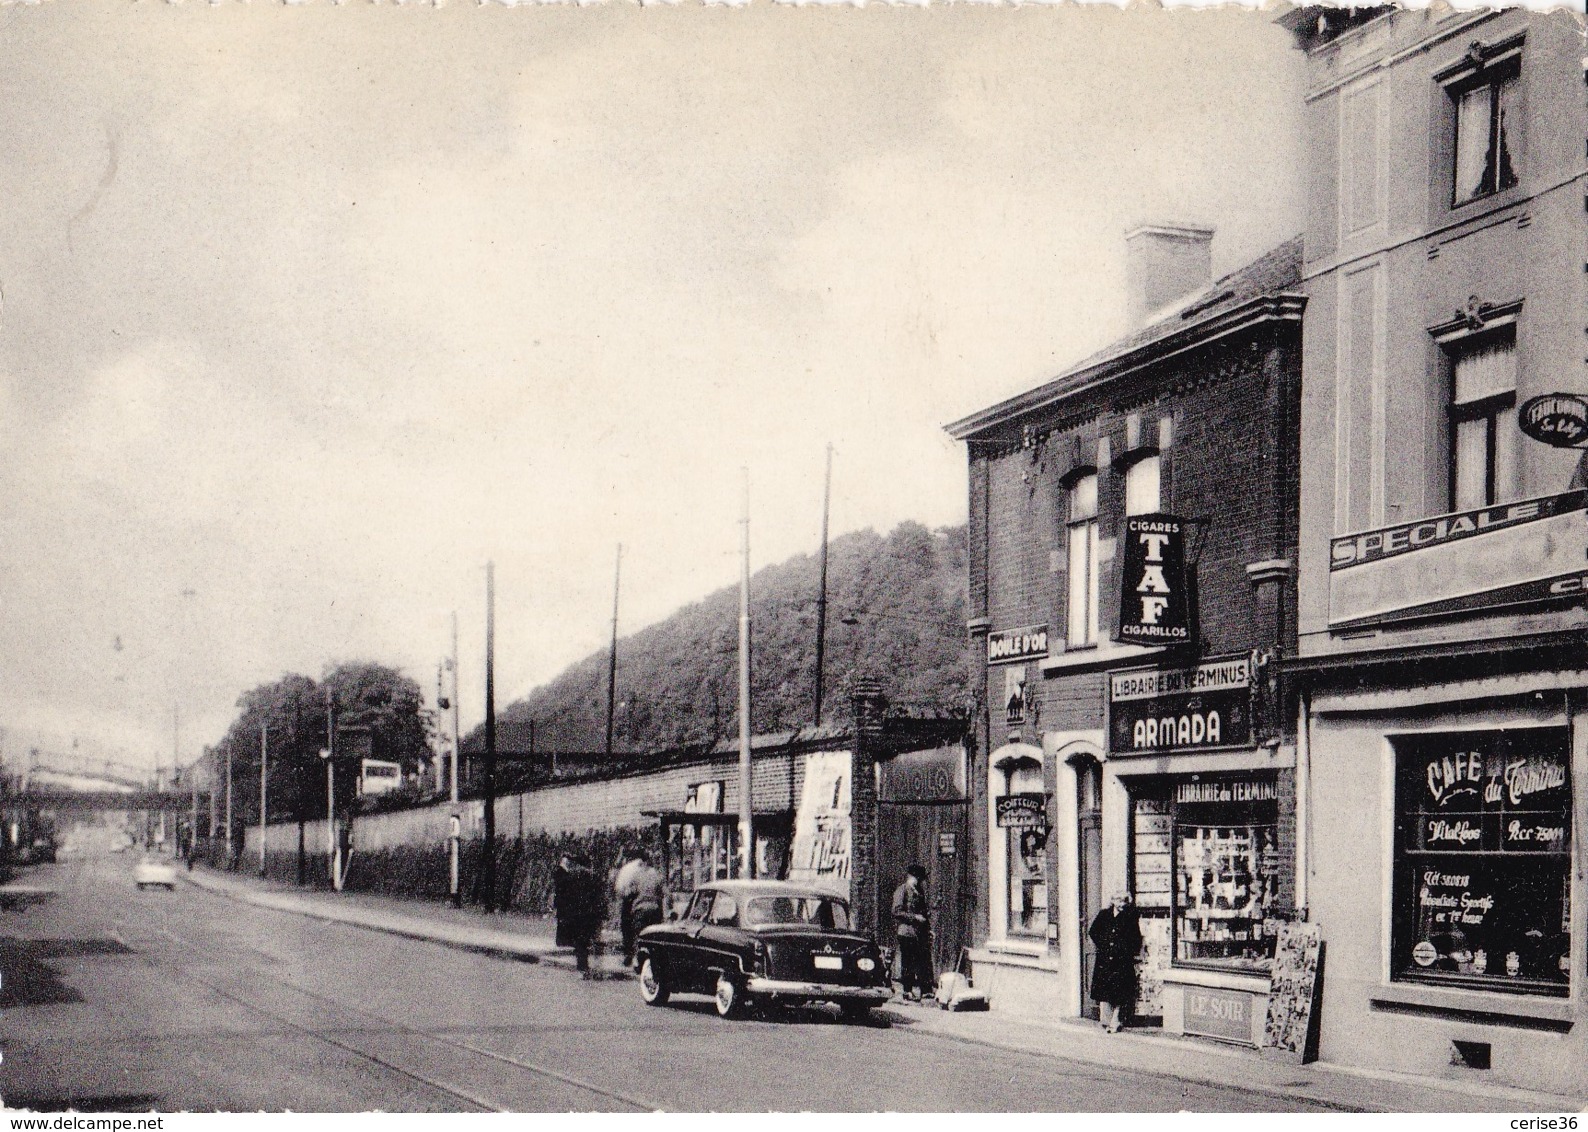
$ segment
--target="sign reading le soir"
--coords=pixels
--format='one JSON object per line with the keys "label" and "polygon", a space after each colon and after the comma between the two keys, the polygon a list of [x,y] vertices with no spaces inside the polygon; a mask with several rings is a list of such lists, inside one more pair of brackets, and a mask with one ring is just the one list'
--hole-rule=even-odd
{"label": "sign reading le soir", "polygon": [[1112,674],[1109,686],[1109,751],[1114,755],[1157,754],[1245,746],[1251,743],[1251,699],[1254,673],[1250,656],[1211,660],[1189,668],[1132,670]]}

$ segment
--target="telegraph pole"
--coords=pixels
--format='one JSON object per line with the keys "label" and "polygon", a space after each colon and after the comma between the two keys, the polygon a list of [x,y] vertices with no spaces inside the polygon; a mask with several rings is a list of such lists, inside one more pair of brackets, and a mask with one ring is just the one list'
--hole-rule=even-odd
{"label": "telegraph pole", "polygon": [[824,662],[827,601],[829,526],[830,496],[833,447],[830,442],[826,449],[826,464],[821,529],[821,543],[819,565],[819,590],[817,606],[817,626],[813,726],[821,727],[824,680]]}
{"label": "telegraph pole", "polygon": [[605,740],[605,754],[608,764],[612,760],[615,702],[616,654],[618,634],[619,592],[621,572],[622,545],[618,544],[615,570],[611,641],[609,652],[608,691]]}
{"label": "telegraph pole", "polygon": [[261,724],[260,812],[259,872],[261,877],[266,876],[267,866],[266,846],[267,826],[267,789],[268,739],[269,723]]}
{"label": "telegraph pole", "polygon": [[341,891],[341,873],[340,848],[336,829],[334,807],[334,692],[327,681],[326,688],[326,712],[327,744],[322,753],[327,770],[327,852],[333,890]]}
{"label": "telegraph pole", "polygon": [[461,816],[458,805],[458,766],[461,753],[459,730],[458,620],[455,610],[452,614],[452,745],[449,791],[451,810],[449,891],[455,907],[461,907],[461,893],[459,879],[459,858],[461,830]]}
{"label": "telegraph pole", "polygon": [[484,911],[492,912],[496,910],[495,807],[495,776],[496,748],[494,690],[494,562],[487,562],[487,575],[485,682],[486,744],[484,771],[484,827],[485,849],[483,876],[485,891]]}
{"label": "telegraph pole", "polygon": [[230,869],[234,858],[233,853],[234,828],[233,823],[233,767],[232,748],[228,739],[226,754],[226,831],[225,836],[226,858],[226,868]]}
{"label": "telegraph pole", "polygon": [[741,860],[741,877],[752,878],[754,853],[753,839],[750,704],[749,525],[749,476],[746,467],[743,471],[744,480],[741,549],[742,555],[739,621],[739,781]]}

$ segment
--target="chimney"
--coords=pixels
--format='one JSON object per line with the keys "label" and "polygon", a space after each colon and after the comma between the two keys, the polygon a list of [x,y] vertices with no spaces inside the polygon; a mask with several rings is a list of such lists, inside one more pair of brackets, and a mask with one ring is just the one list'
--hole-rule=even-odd
{"label": "chimney", "polygon": [[1214,233],[1212,228],[1191,225],[1154,223],[1141,225],[1126,234],[1127,254],[1127,320],[1132,328],[1142,325],[1150,314],[1203,289],[1211,282],[1211,243]]}

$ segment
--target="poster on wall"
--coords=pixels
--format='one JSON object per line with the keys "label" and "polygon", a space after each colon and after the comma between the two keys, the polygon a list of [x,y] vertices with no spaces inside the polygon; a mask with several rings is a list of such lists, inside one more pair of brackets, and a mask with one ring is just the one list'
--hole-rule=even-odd
{"label": "poster on wall", "polygon": [[796,816],[789,871],[789,880],[819,884],[848,897],[850,890],[851,868],[851,792],[853,760],[851,752],[815,752],[806,756],[804,784]]}

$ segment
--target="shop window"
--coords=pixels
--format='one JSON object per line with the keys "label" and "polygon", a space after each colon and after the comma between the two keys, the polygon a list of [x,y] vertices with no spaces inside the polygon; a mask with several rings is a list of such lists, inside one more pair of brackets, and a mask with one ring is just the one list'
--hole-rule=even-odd
{"label": "shop window", "polygon": [[1133,886],[1144,920],[1154,915],[1168,916],[1170,953],[1174,964],[1237,970],[1264,970],[1273,953],[1274,921],[1282,866],[1277,835],[1278,815],[1276,779],[1272,774],[1237,778],[1201,777],[1171,780],[1167,789],[1139,795],[1134,805]]}
{"label": "shop window", "polygon": [[1394,979],[1519,993],[1564,996],[1569,992],[1571,791],[1568,730],[1536,727],[1411,736],[1394,739],[1396,766],[1396,825],[1391,962]]}
{"label": "shop window", "polygon": [[1099,608],[1099,575],[1098,482],[1096,473],[1087,473],[1073,480],[1069,486],[1067,534],[1068,550],[1068,592],[1067,645],[1072,648],[1094,646],[1098,643]]}
{"label": "shop window", "polygon": [[1453,204],[1458,205],[1482,198],[1515,186],[1518,182],[1515,151],[1516,104],[1520,89],[1519,58],[1518,54],[1501,63],[1491,64],[1446,88],[1454,105],[1454,139]]}
{"label": "shop window", "polygon": [[1502,334],[1462,340],[1448,350],[1451,374],[1450,432],[1451,510],[1470,510],[1517,499],[1516,361],[1514,331],[1508,330]]}
{"label": "shop window", "polygon": [[[1049,832],[1045,819],[1039,824],[1028,822],[1003,828],[1007,866],[1007,931],[1009,935],[1045,938],[1048,923],[1046,849]],[[1046,808],[1042,769],[1039,765],[1022,764],[1008,771],[1006,796],[1029,799],[1031,803],[1025,810],[1045,816]]]}

